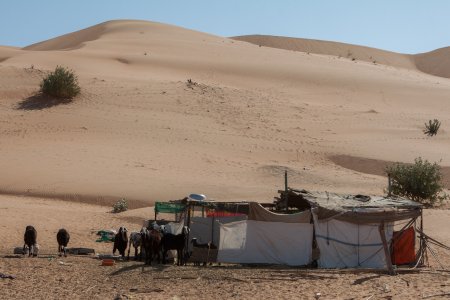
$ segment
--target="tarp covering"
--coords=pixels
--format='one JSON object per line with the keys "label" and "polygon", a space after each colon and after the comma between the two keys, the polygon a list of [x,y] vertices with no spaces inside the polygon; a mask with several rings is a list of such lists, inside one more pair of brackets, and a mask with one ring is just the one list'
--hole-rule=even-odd
{"label": "tarp covering", "polygon": [[270,222],[298,223],[310,223],[311,219],[311,215],[310,211],[306,211],[298,213],[292,214],[279,214],[271,212],[263,207],[259,203],[253,202],[249,202],[249,212],[248,219],[250,220]]}
{"label": "tarp covering", "polygon": [[217,262],[235,263],[276,264],[295,266],[308,265],[311,260],[313,229],[313,225],[305,223],[293,223],[267,222],[248,220],[225,224],[221,224],[220,229],[220,242]]}
{"label": "tarp covering", "polygon": [[416,262],[415,243],[415,230],[412,226],[402,232],[394,232],[392,243],[392,264],[397,265],[410,264]]}
{"label": "tarp covering", "polygon": [[198,243],[203,244],[211,242],[218,247],[220,240],[220,223],[226,224],[247,219],[246,215],[242,216],[209,218],[197,217],[191,218],[190,232],[189,239],[196,238]]}
{"label": "tarp covering", "polygon": [[392,222],[409,219],[415,218],[421,215],[421,210],[401,210],[386,208],[388,209],[374,208],[354,208],[350,211],[343,212],[341,211],[331,210],[323,207],[319,207],[314,209],[320,221],[321,220],[334,219],[351,223],[358,224],[370,224],[383,222]]}
{"label": "tarp covering", "polygon": [[180,203],[159,202],[156,202],[155,205],[155,212],[158,213],[180,213],[184,211],[185,209],[185,205]]}
{"label": "tarp covering", "polygon": [[181,221],[183,222],[171,222],[165,225],[164,226],[164,232],[166,233],[170,233],[176,235],[181,234],[184,226],[184,220]]}
{"label": "tarp covering", "polygon": [[[319,268],[384,268],[386,264],[382,241],[379,233],[378,224],[354,224],[333,219],[328,221],[320,221],[315,214],[313,214],[317,244],[320,250],[320,257],[318,261]],[[388,243],[391,241],[393,232],[393,223],[387,223],[385,227],[385,235]]]}
{"label": "tarp covering", "polygon": [[324,192],[311,192],[304,190],[289,189],[289,204],[298,207],[314,209],[314,213],[317,214],[319,220],[335,219],[356,224],[368,224],[384,222],[393,222],[417,217],[421,215],[421,204],[405,198],[397,197],[372,196],[360,195],[348,195]]}

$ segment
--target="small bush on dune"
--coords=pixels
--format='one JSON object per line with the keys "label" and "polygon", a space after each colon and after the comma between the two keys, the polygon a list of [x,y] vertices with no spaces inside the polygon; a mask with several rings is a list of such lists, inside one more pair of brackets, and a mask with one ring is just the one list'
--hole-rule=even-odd
{"label": "small bush on dune", "polygon": [[128,208],[128,204],[126,199],[122,198],[113,205],[113,213],[119,213],[127,210]]}
{"label": "small bush on dune", "polygon": [[447,199],[449,197],[443,191],[443,187],[441,183],[442,176],[440,166],[436,163],[431,163],[419,157],[415,159],[415,164],[405,164],[397,163],[388,167],[385,172],[391,176],[391,190],[394,195],[403,196],[423,204],[428,207],[436,206],[441,204],[443,200]]}
{"label": "small bush on dune", "polygon": [[40,90],[43,94],[59,98],[72,98],[80,93],[80,88],[78,84],[78,80],[76,76],[73,71],[61,66],[57,66],[54,71],[44,78],[40,86]]}
{"label": "small bush on dune", "polygon": [[441,124],[439,120],[435,119],[433,120],[429,120],[428,123],[429,124],[425,123],[425,126],[424,133],[429,136],[433,136],[436,135],[439,129]]}

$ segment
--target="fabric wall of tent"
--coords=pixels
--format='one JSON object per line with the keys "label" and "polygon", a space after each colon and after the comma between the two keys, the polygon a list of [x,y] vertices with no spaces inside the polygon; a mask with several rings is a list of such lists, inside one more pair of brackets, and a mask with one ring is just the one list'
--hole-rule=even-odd
{"label": "fabric wall of tent", "polygon": [[[336,220],[320,221],[314,213],[315,236],[320,254],[317,265],[321,268],[355,268],[359,267],[366,268],[386,268],[385,254],[383,250],[383,244],[379,232],[377,224],[369,224],[367,225],[357,224]],[[391,240],[393,231],[393,224],[389,223],[386,227],[385,234],[387,242]]]}
{"label": "fabric wall of tent", "polygon": [[[200,244],[205,244],[211,242],[218,247],[220,242],[220,228],[221,224],[227,224],[247,219],[246,215],[241,216],[219,217],[192,217],[190,225],[190,239],[195,237]],[[192,248],[192,244],[190,244],[189,249],[190,251]]]}
{"label": "fabric wall of tent", "polygon": [[218,262],[235,263],[264,264],[277,264],[295,266],[307,265],[311,261],[313,234],[313,225],[310,223],[311,215],[309,211],[289,215],[270,212],[257,203],[250,203],[250,210],[248,220],[240,221],[227,224],[221,224],[220,229],[220,239],[218,257]]}

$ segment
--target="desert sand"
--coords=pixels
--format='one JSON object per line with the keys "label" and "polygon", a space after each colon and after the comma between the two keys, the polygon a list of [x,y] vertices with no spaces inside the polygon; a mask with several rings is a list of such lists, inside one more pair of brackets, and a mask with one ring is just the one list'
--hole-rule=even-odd
{"label": "desert sand", "polygon": [[[180,199],[190,193],[205,193],[210,199],[270,202],[283,185],[283,173],[287,170],[291,187],[349,193],[382,194],[387,181],[379,167],[388,162],[412,162],[418,156],[450,167],[450,134],[447,128],[450,90],[448,47],[419,55],[407,55],[342,43],[259,36],[254,41],[247,37],[225,38],[164,24],[144,21],[120,20],[108,22],[22,48],[0,47],[0,195],[0,251],[0,272],[13,273],[18,279],[0,281],[0,288],[10,298],[25,296],[32,283],[42,288],[33,290],[33,298],[66,297],[78,291],[81,297],[111,298],[119,292],[145,298],[198,297],[196,286],[201,288],[201,297],[251,298],[257,295],[289,298],[296,297],[312,298],[319,291],[327,298],[365,299],[376,293],[376,298],[405,296],[419,298],[425,293],[448,291],[448,276],[442,274],[408,274],[393,278],[377,273],[263,269],[264,278],[251,279],[254,269],[217,267],[205,270],[192,267],[143,270],[132,263],[125,263],[109,269],[99,268],[97,260],[74,257],[64,259],[72,265],[59,265],[57,259],[7,259],[13,247],[20,246],[24,228],[29,223],[37,226],[43,254],[55,254],[54,235],[59,227],[67,226],[73,234],[73,243],[106,253],[111,251],[111,245],[95,243],[94,230],[124,225],[137,230],[144,220],[153,216],[151,205],[156,200]],[[68,66],[77,73],[82,91],[72,102],[44,108],[37,94],[41,79],[58,65]],[[449,244],[449,210],[433,210],[426,213],[426,227],[431,235]],[[434,117],[442,121],[438,136],[430,138],[423,134],[423,124]],[[110,213],[112,203],[123,197],[128,199],[132,210],[116,216]],[[139,290],[150,287],[164,292],[130,293],[130,283]],[[268,281],[267,277],[290,278],[286,281]],[[450,259],[443,253],[443,261],[447,267]],[[176,283],[169,290],[166,282]],[[347,157],[339,162],[335,157]],[[360,161],[370,162],[361,167]]]}

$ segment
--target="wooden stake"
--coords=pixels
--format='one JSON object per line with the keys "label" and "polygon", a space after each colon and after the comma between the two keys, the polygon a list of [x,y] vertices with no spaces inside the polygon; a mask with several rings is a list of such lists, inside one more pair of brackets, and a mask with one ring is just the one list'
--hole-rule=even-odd
{"label": "wooden stake", "polygon": [[385,234],[385,225],[384,220],[379,226],[379,233],[382,241],[385,254],[385,258],[388,271],[389,274],[391,275],[395,275],[395,272],[394,272],[391,260],[390,252],[388,246]]}
{"label": "wooden stake", "polygon": [[286,213],[288,210],[288,204],[289,206],[288,197],[288,183],[287,170],[285,170],[285,193],[286,209]]}

